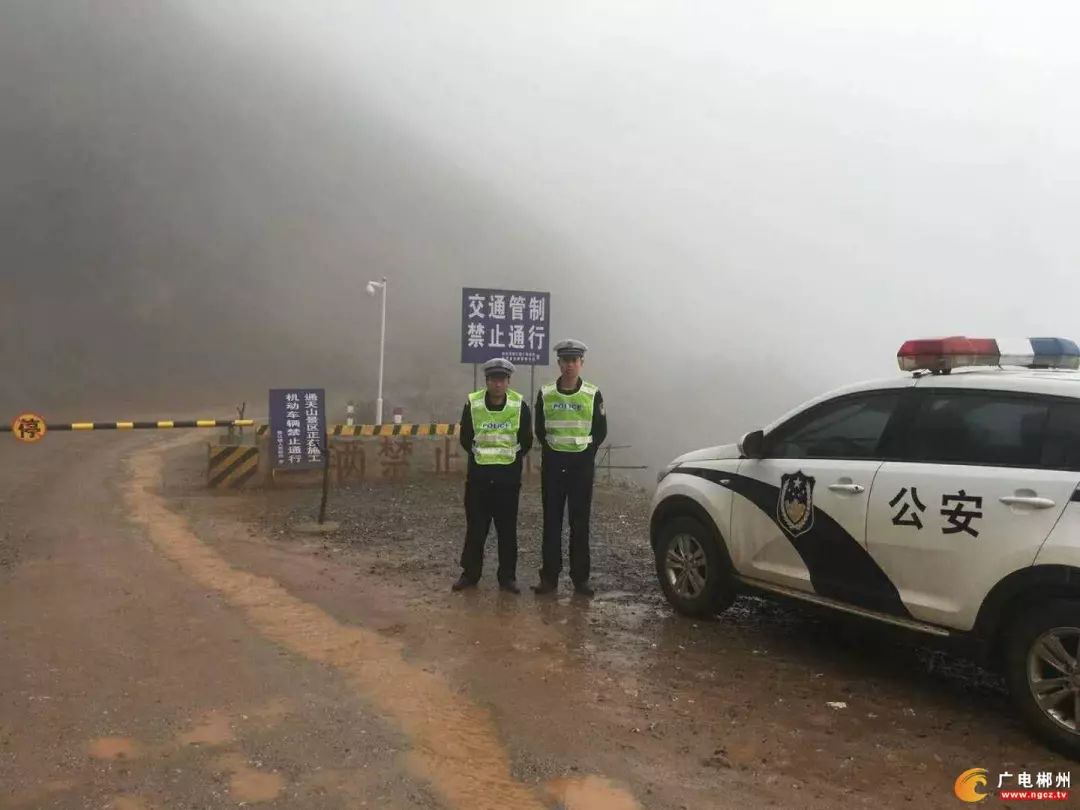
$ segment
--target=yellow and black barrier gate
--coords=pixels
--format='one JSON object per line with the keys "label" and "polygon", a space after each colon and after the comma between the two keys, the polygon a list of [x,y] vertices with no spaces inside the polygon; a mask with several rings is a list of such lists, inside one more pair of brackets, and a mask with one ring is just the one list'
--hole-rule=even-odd
{"label": "yellow and black barrier gate", "polygon": [[56,431],[115,430],[166,429],[251,427],[255,424],[254,420],[224,420],[211,419],[207,420],[169,420],[147,421],[87,422],[77,422],[48,425],[48,429]]}
{"label": "yellow and black barrier gate", "polygon": [[[0,433],[13,433],[16,439],[29,443],[40,442],[50,430],[71,432],[104,431],[193,429],[220,429],[253,428],[256,444],[212,444],[208,446],[207,487],[215,489],[240,489],[258,475],[263,464],[270,425],[250,419],[217,419],[130,421],[82,421],[62,423],[48,423],[36,413],[20,414],[10,425],[0,425]],[[377,455],[382,477],[395,480],[405,478],[411,465],[412,438],[427,437],[446,445],[434,452],[435,474],[449,474],[453,472],[451,460],[458,457],[451,444],[460,431],[460,425],[452,423],[397,424],[333,424],[327,426],[328,453],[332,462],[336,462],[338,484],[350,477],[365,479],[368,465],[363,448],[358,445],[361,440],[372,439],[381,441]]]}
{"label": "yellow and black barrier gate", "polygon": [[[248,419],[215,419],[132,421],[90,421],[59,423],[48,423],[39,415],[32,413],[24,413],[15,418],[10,425],[0,425],[0,433],[12,432],[17,440],[28,443],[40,442],[49,431],[104,431],[202,429],[227,428],[231,431],[236,428],[255,427],[255,421]],[[256,475],[259,467],[259,450],[256,446],[227,444],[223,445],[210,445],[207,478],[208,486],[212,488],[239,488]]]}
{"label": "yellow and black barrier gate", "polygon": [[39,441],[50,431],[78,431],[168,429],[254,427],[255,420],[238,419],[163,420],[147,421],[84,421],[60,423],[48,423],[39,415],[32,413],[24,413],[16,417],[10,425],[0,425],[0,433],[13,433],[16,439],[31,443]]}

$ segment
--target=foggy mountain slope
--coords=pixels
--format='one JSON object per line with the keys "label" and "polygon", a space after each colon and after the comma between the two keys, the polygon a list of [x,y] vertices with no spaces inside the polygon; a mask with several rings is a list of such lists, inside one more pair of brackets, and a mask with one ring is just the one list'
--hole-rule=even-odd
{"label": "foggy mountain slope", "polygon": [[377,364],[378,303],[364,295],[364,283],[385,273],[392,277],[390,296],[391,381],[408,390],[412,374],[449,370],[454,387],[472,379],[456,367],[460,286],[471,283],[513,284],[542,273],[555,283],[568,263],[530,220],[450,166],[442,165],[374,115],[360,121],[342,115],[334,86],[321,86],[279,64],[279,54],[254,65],[199,34],[186,15],[161,8],[124,18],[24,5],[8,11],[0,32],[2,208],[5,236],[0,246],[5,288],[0,332],[4,365],[11,371],[0,394],[3,409],[105,400],[204,403],[207,393],[250,397],[272,384],[318,383],[371,391]]}
{"label": "foggy mountain slope", "polygon": [[[5,114],[0,120],[5,239],[0,244],[5,289],[20,292],[0,298],[0,354],[9,373],[0,391],[2,417],[26,409],[42,410],[51,418],[117,418],[149,410],[164,416],[189,408],[248,399],[253,414],[262,414],[266,387],[293,384],[326,385],[337,412],[346,396],[361,402],[360,418],[369,419],[377,369],[378,301],[363,294],[366,279],[390,275],[387,406],[404,405],[413,419],[455,419],[473,374],[458,363],[459,289],[468,284],[553,290],[553,335],[576,334],[595,347],[589,369],[613,402],[613,439],[637,448],[622,461],[655,461],[700,440],[697,427],[678,443],[656,428],[650,408],[656,389],[644,396],[640,386],[654,373],[644,355],[648,337],[637,324],[654,322],[649,310],[662,296],[621,304],[608,278],[500,192],[482,185],[372,113],[360,119],[342,103],[339,87],[268,53],[263,61],[210,35],[183,13],[162,8],[126,19],[23,8],[0,31],[0,66]],[[738,365],[719,353],[710,361],[713,372]],[[554,365],[537,370],[537,385],[555,374]],[[526,391],[530,377],[525,368],[514,384]],[[717,416],[709,412],[700,419],[711,428]],[[728,414],[746,407],[717,403]]]}

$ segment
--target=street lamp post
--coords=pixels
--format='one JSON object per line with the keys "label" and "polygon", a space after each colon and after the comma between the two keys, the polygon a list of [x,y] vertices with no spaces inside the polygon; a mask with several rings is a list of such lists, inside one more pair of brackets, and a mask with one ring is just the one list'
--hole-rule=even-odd
{"label": "street lamp post", "polygon": [[376,405],[375,424],[382,425],[383,403],[383,390],[385,347],[386,319],[387,278],[383,277],[381,281],[369,281],[366,288],[368,295],[374,296],[378,288],[382,293],[382,308],[378,386]]}

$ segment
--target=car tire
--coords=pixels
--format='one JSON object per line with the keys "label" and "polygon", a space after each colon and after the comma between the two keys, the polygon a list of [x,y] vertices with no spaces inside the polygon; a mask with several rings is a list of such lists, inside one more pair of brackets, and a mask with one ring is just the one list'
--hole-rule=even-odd
{"label": "car tire", "polygon": [[1005,675],[1014,705],[1032,730],[1051,748],[1074,759],[1080,759],[1080,600],[1053,600],[1027,607],[1006,627],[1004,641]]}
{"label": "car tire", "polygon": [[721,612],[731,605],[735,597],[733,574],[727,555],[718,547],[718,538],[695,518],[680,515],[667,521],[659,528],[655,550],[656,569],[662,590],[670,604],[681,614],[691,616],[708,616]]}

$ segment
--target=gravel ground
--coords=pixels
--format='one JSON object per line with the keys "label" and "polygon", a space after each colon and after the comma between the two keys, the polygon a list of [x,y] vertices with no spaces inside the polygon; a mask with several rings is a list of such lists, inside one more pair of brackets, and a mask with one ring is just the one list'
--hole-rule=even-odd
{"label": "gravel ground", "polygon": [[[363,550],[375,556],[370,571],[433,588],[448,587],[460,572],[457,562],[464,534],[463,481],[459,476],[429,476],[395,484],[378,480],[357,482],[331,492],[327,519],[339,524],[339,529],[326,535],[329,543],[340,548]],[[1007,697],[1002,677],[948,651],[923,645],[920,637],[795,605],[744,596],[721,617],[725,624],[749,630],[758,626],[777,632],[874,646],[914,676],[923,675],[960,690],[976,689],[999,700]],[[636,605],[667,616],[670,611],[658,585],[648,534],[650,493],[632,482],[616,480],[612,483],[597,481],[592,518],[593,583],[606,601]],[[290,536],[298,525],[309,523],[317,513],[318,494],[311,490],[283,489],[258,493],[261,526],[270,533]],[[523,587],[535,581],[539,568],[542,519],[539,485],[536,481],[523,484],[519,515],[519,582]],[[487,545],[485,579],[493,584],[496,539],[492,529]]]}
{"label": "gravel ground", "polygon": [[[494,589],[495,540],[490,536],[485,577],[476,594],[450,594],[464,531],[462,478],[428,475],[405,482],[365,481],[332,491],[328,516],[339,530],[317,540],[293,530],[314,517],[320,495],[316,489],[272,488],[211,500],[291,556],[266,572],[287,581],[304,554],[316,556],[320,572],[295,581],[313,597],[345,607],[358,586],[369,591],[370,604],[393,605],[389,628],[417,660],[428,661],[493,711],[503,729],[516,773],[542,782],[592,771],[625,783],[649,810],[713,806],[833,807],[841,803],[875,807],[952,806],[952,781],[971,766],[1000,770],[1068,770],[1071,764],[1037,744],[1013,715],[1001,677],[955,655],[926,646],[917,636],[796,605],[745,596],[716,620],[696,621],[673,615],[656,582],[647,533],[649,494],[633,485],[597,485],[593,511],[594,601],[574,599],[565,580],[558,600],[537,599],[530,592],[504,600]],[[538,482],[526,483],[521,496],[519,584],[534,583],[539,562],[541,518]]]}

